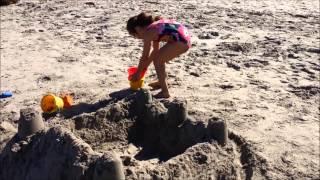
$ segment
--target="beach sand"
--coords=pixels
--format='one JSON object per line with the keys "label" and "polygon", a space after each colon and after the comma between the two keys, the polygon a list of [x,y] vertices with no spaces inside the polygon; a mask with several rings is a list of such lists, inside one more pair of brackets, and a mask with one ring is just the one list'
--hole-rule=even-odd
{"label": "beach sand", "polygon": [[[17,3],[1,7],[1,91],[8,90],[14,92],[12,97],[1,100],[0,132],[0,153],[18,130],[18,122],[21,108],[33,108],[41,113],[40,100],[47,93],[55,93],[68,92],[73,94],[76,108],[71,109],[66,113],[44,118],[44,124],[47,130],[51,127],[62,126],[63,130],[46,131],[35,138],[47,140],[52,132],[61,137],[60,131],[71,133],[70,137],[88,146],[88,152],[80,148],[79,152],[94,157],[110,151],[117,152],[123,162],[124,173],[127,179],[171,179],[318,179],[320,174],[319,130],[320,62],[319,1],[313,0],[290,1],[286,0],[268,0],[264,1],[248,0],[181,0],[177,1],[161,0],[138,1],[130,0],[101,1],[21,0]],[[138,143],[129,143],[128,132],[134,124],[134,118],[128,115],[131,101],[112,97],[126,91],[129,86],[127,78],[127,68],[138,63],[142,50],[142,42],[129,36],[125,29],[128,18],[141,12],[146,11],[182,22],[190,31],[193,46],[188,52],[166,64],[171,99],[154,102],[162,103],[164,112],[175,97],[187,101],[188,113],[196,123],[204,123],[197,132],[197,125],[191,125],[192,136],[207,130],[209,119],[218,118],[226,122],[229,133],[228,145],[222,146],[214,140],[189,142],[187,149],[183,148],[183,152],[177,151],[163,159],[159,156],[138,158],[137,154],[143,147],[139,147]],[[0,178],[10,177],[10,173],[1,176],[1,172],[20,165],[12,160],[7,167],[0,166]],[[146,75],[146,83],[156,79],[156,74],[152,64]],[[32,175],[31,168],[24,164],[24,176],[16,176],[13,180]],[[3,162],[11,153],[3,151],[0,155],[0,164],[8,162]],[[100,121],[97,117],[102,111],[110,115]],[[19,155],[31,159],[35,154],[26,152]],[[25,140],[29,146],[32,140]],[[47,161],[40,161],[49,164],[55,166]],[[81,174],[74,172],[80,178]],[[89,159],[86,163],[90,167]]]}

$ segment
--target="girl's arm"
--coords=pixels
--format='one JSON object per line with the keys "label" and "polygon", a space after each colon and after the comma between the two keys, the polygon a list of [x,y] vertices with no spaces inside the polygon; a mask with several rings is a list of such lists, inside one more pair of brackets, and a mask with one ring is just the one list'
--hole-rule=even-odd
{"label": "girl's arm", "polygon": [[[156,39],[158,35],[158,32],[155,30],[148,30],[146,33],[143,41],[144,43],[143,53],[138,66],[138,72],[140,73],[144,70],[148,68],[148,67],[152,61],[155,54],[159,49],[159,42],[155,42],[154,39]],[[151,42],[153,42],[153,50],[150,56]]]}
{"label": "girl's arm", "polygon": [[146,67],[144,68],[147,68],[151,63],[154,59],[159,50],[159,42],[155,41],[152,42],[153,46],[153,49],[150,55],[146,61]]}
{"label": "girl's arm", "polygon": [[151,41],[147,39],[143,41],[145,42],[144,43],[142,56],[139,62],[138,67],[138,72],[136,72],[140,74],[142,71],[148,67],[150,63],[148,63],[149,56],[151,47]]}
{"label": "girl's arm", "polygon": [[139,80],[140,75],[143,71],[143,70],[147,69],[150,64],[152,61],[155,55],[155,51],[156,53],[159,49],[159,42],[153,42],[153,50],[150,56],[151,43],[156,35],[157,35],[157,32],[155,31],[148,31],[143,41],[144,43],[142,56],[140,60],[138,65],[138,69],[136,73],[132,76],[132,80],[134,81]]}

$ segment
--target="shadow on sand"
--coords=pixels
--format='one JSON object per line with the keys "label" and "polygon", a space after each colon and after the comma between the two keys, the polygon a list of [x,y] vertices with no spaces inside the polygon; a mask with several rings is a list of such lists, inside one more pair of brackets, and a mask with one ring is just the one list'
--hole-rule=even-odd
{"label": "shadow on sand", "polygon": [[116,102],[125,98],[135,93],[137,91],[133,91],[129,89],[121,89],[123,90],[116,91],[109,94],[109,96],[110,98],[98,101],[98,102],[91,104],[81,102],[83,103],[80,103],[76,104],[71,107],[67,109],[64,109],[58,112],[52,113],[42,113],[42,117],[46,120],[47,120],[56,116],[59,114],[61,116],[65,118],[71,118],[78,115],[85,113],[90,113],[95,112],[99,109],[104,107],[111,103]]}

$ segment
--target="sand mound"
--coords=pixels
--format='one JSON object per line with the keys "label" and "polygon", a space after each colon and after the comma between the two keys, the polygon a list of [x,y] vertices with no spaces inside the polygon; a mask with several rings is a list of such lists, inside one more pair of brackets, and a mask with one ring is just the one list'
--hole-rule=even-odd
{"label": "sand mound", "polygon": [[[197,179],[206,179],[210,177],[216,179],[226,178],[231,179],[259,177],[263,176],[266,166],[264,161],[251,151],[251,147],[240,137],[233,133],[228,134],[226,122],[216,116],[200,122],[188,114],[187,102],[179,98],[165,104],[152,99],[150,92],[142,90],[138,92],[126,91],[126,96],[115,94],[108,104],[100,103],[101,107],[96,107],[94,112],[74,115],[74,111],[70,110],[61,113],[61,117],[53,117],[46,120],[49,127],[44,127],[42,119],[36,111],[32,109],[21,110],[18,132],[7,144],[0,156],[0,179],[21,179],[25,177],[29,179],[102,179],[108,177],[112,179],[122,179],[125,175],[127,179],[139,179],[143,178],[154,179],[163,179],[195,177]],[[20,168],[20,173],[16,173],[16,167]]]}
{"label": "sand mound", "polygon": [[[88,144],[76,137],[69,131],[62,127],[56,127],[46,130],[41,130],[30,136],[22,137],[18,134],[13,137],[8,143],[4,149],[0,157],[0,175],[1,179],[61,179],[99,179],[109,177],[106,179],[123,179],[124,176],[119,158],[115,155],[109,152],[102,154],[94,152]],[[17,167],[19,167],[19,173],[17,173]]]}
{"label": "sand mound", "polygon": [[14,126],[9,123],[5,121],[4,121],[0,123],[0,135],[1,133],[0,140],[0,152],[1,152],[3,148],[4,148],[6,144],[11,138],[12,137],[13,137],[15,133],[16,135],[17,130]]}
{"label": "sand mound", "polygon": [[[74,93],[75,107],[52,116],[42,116],[45,120],[43,134],[35,136],[36,127],[30,126],[29,132],[37,140],[42,139],[50,128],[61,127],[89,145],[100,157],[108,152],[114,151],[120,156],[126,179],[202,179],[299,179],[318,179],[320,174],[319,127],[320,68],[319,59],[319,9],[319,0],[281,1],[277,0],[255,1],[224,0],[216,1],[204,0],[182,1],[158,0],[145,1],[133,0],[99,1],[56,0],[22,1],[15,4],[0,6],[1,16],[1,90],[8,90],[13,93],[13,97],[0,99],[0,152],[17,133],[20,108],[30,107],[40,110],[39,103],[43,94],[49,92],[57,95],[62,92]],[[143,105],[140,112],[136,106],[135,96],[118,93],[110,98],[105,98],[107,94],[129,86],[127,78],[127,67],[137,65],[143,49],[141,41],[130,38],[125,27],[129,17],[149,10],[152,14],[174,19],[184,24],[188,29],[192,38],[192,48],[186,53],[169,62],[166,66],[168,77],[168,84],[172,97],[182,97],[188,101],[187,118],[182,113],[176,118],[170,117],[170,103],[183,113],[184,99],[174,103],[164,101],[158,102],[152,101]],[[226,145],[218,141],[223,133],[208,130],[224,124],[225,120],[228,126],[228,137]],[[156,79],[156,72],[151,64],[146,75],[146,83]],[[14,162],[0,162],[12,166]],[[27,167],[16,162],[16,167]],[[107,161],[101,160],[102,167]],[[26,153],[27,158],[34,155]],[[149,119],[144,117],[158,117]]]}

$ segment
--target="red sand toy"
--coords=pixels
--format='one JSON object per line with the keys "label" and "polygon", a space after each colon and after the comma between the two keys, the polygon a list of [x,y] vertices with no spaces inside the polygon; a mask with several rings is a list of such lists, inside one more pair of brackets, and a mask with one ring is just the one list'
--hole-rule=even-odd
{"label": "red sand toy", "polygon": [[138,68],[133,66],[134,67],[129,67],[127,71],[128,71],[128,79],[130,82],[130,88],[133,90],[137,90],[143,87],[144,83],[144,76],[147,70],[146,69],[141,73],[139,79],[141,80],[135,81],[131,81],[132,75],[133,75],[137,72]]}

